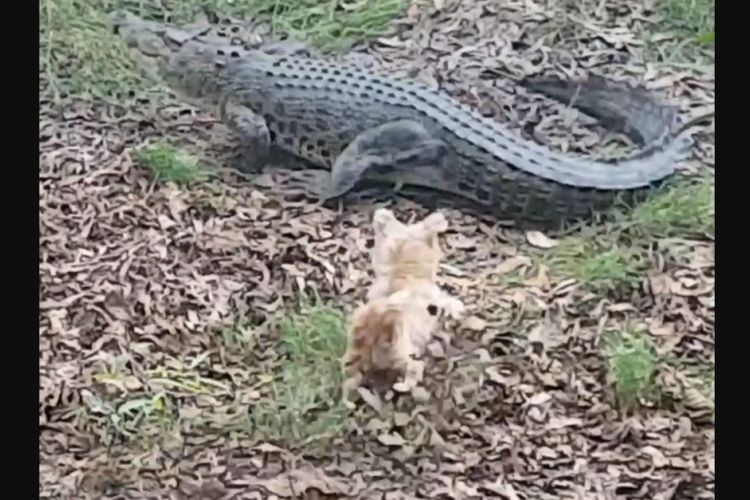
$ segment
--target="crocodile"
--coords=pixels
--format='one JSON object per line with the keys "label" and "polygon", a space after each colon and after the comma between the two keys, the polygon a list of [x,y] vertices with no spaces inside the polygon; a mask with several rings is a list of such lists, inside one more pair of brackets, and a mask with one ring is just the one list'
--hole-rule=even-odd
{"label": "crocodile", "polygon": [[382,180],[401,186],[405,184],[467,199],[520,226],[561,227],[606,211],[620,200],[635,200],[672,176],[691,144],[675,107],[656,103],[644,92],[594,78],[582,83],[550,79],[531,79],[521,82],[532,90],[570,104],[637,140],[644,146],[636,153],[617,162],[601,161],[556,151],[520,137],[496,121],[486,117],[446,93],[409,79],[389,77],[373,70],[311,56],[303,50],[266,51],[218,43],[195,32],[139,18],[131,13],[116,12],[111,17],[113,27],[148,73],[158,78],[186,101],[212,111],[239,138],[246,151],[246,168],[253,172],[264,165],[273,146],[330,172],[324,185],[314,189],[323,200],[345,195],[361,180]]}

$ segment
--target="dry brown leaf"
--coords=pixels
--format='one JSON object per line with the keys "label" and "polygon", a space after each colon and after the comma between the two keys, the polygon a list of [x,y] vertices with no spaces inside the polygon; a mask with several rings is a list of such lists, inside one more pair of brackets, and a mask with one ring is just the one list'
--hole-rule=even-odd
{"label": "dry brown leaf", "polygon": [[520,382],[520,376],[515,374],[509,375],[504,375],[500,373],[496,367],[491,366],[485,369],[485,372],[490,380],[498,384],[505,386],[512,386]]}
{"label": "dry brown leaf", "polygon": [[417,403],[426,403],[430,398],[430,394],[425,388],[421,386],[416,386],[418,387],[413,388],[411,392],[412,396]]}
{"label": "dry brown leaf", "polygon": [[394,416],[394,424],[399,427],[402,427],[408,424],[411,419],[409,415],[407,413],[399,412],[395,412],[393,418]]}
{"label": "dry brown leaf", "polygon": [[527,231],[526,234],[526,238],[529,243],[533,246],[544,249],[549,249],[558,246],[560,242],[550,238],[544,234],[538,231]]}
{"label": "dry brown leaf", "polygon": [[483,331],[486,327],[486,322],[482,319],[476,316],[469,316],[463,320],[462,325],[466,329],[474,331]]}
{"label": "dry brown leaf", "polygon": [[530,345],[538,344],[546,351],[556,348],[567,342],[567,338],[556,324],[548,322],[538,324],[528,333],[527,340]]}
{"label": "dry brown leaf", "polygon": [[551,282],[548,273],[549,268],[545,264],[540,264],[538,271],[536,276],[525,280],[525,284],[530,287],[538,288],[545,291],[551,289]]}
{"label": "dry brown leaf", "polygon": [[383,404],[379,397],[367,388],[363,387],[358,387],[357,391],[364,401],[371,407],[379,414],[381,414],[383,410]]}
{"label": "dry brown leaf", "polygon": [[531,259],[525,256],[519,256],[515,256],[508,259],[495,268],[495,273],[500,274],[500,275],[515,271],[517,269],[523,267],[527,267],[531,265]]}
{"label": "dry brown leaf", "polygon": [[400,434],[396,432],[386,433],[378,435],[378,441],[382,444],[391,447],[398,447],[402,446],[407,443]]}

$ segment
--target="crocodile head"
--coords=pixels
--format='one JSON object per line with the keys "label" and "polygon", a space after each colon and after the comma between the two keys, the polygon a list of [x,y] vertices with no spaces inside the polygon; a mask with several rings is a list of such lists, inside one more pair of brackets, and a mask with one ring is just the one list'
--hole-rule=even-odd
{"label": "crocodile head", "polygon": [[109,16],[114,31],[125,43],[133,57],[148,76],[154,79],[162,81],[174,90],[189,98],[203,98],[210,89],[212,78],[229,57],[239,57],[241,49],[209,43],[200,40],[200,36],[208,30],[206,26],[188,30],[180,29],[152,21],[142,19],[130,13],[117,11]]}
{"label": "crocodile head", "polygon": [[215,101],[221,87],[232,82],[232,61],[239,59],[265,60],[280,55],[310,54],[305,44],[291,39],[264,44],[257,48],[246,48],[217,41],[207,33],[213,30],[210,24],[203,22],[180,28],[144,19],[124,11],[116,11],[110,14],[110,23],[115,33],[122,39],[132,55],[147,76],[164,83],[189,101],[200,104],[206,101]]}
{"label": "crocodile head", "polygon": [[166,27],[154,22],[144,20],[127,12],[117,11],[110,14],[110,20],[113,31],[121,38],[130,51],[132,56],[149,76],[155,78],[159,77],[162,69],[176,49],[166,36]]}

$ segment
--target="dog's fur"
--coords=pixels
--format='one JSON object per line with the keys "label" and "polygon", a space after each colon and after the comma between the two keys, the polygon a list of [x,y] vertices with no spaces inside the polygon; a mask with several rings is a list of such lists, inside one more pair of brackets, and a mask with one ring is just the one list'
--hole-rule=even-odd
{"label": "dog's fur", "polygon": [[444,313],[458,318],[463,311],[463,303],[442,291],[435,281],[442,253],[438,241],[438,234],[448,229],[445,219],[441,214],[432,214],[422,221],[411,225],[401,224],[389,210],[379,209],[374,215],[375,246],[371,255],[376,278],[368,294],[368,303],[360,307],[352,316],[347,349],[344,358],[344,397],[348,398],[349,393],[359,384],[366,373],[372,370],[396,370],[404,375],[404,380],[393,387],[400,390],[408,390],[421,381],[424,364],[419,359]]}

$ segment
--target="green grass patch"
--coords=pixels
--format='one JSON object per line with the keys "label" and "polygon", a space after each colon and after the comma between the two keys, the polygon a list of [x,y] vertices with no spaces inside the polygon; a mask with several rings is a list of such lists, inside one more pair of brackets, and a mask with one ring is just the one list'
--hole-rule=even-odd
{"label": "green grass patch", "polygon": [[346,347],[346,325],[344,315],[337,309],[320,303],[299,305],[299,309],[282,317],[276,322],[282,355],[281,372],[271,382],[270,395],[262,400],[252,408],[250,419],[254,433],[266,439],[289,441],[298,444],[317,441],[335,436],[346,422],[349,412],[339,398],[341,379],[341,360]]}
{"label": "green grass patch", "polygon": [[231,396],[233,391],[231,384],[200,374],[200,366],[210,363],[210,352],[206,351],[184,361],[173,358],[164,361],[163,365],[153,369],[145,369],[129,353],[105,359],[100,370],[92,376],[95,386],[83,396],[83,407],[78,416],[78,427],[92,426],[107,429],[103,439],[108,443],[125,442],[148,448],[152,445],[178,441],[185,425],[180,416],[181,406],[185,400],[200,397],[204,403],[211,400],[217,403]]}
{"label": "green grass patch", "polygon": [[523,287],[526,278],[518,272],[515,272],[502,275],[494,279],[493,282],[494,285],[509,288]]}
{"label": "green grass patch", "polygon": [[126,367],[128,363],[135,363],[131,356],[121,355],[106,359],[98,372],[93,375],[93,381],[100,386],[98,392],[88,391],[83,395],[83,405],[78,424],[85,427],[88,422],[107,429],[103,439],[109,444],[116,442],[135,442],[147,447],[162,440],[176,430],[177,426],[175,400],[165,388],[151,386],[132,374],[131,370]]}
{"label": "green grass patch", "polygon": [[614,290],[624,286],[632,286],[638,283],[642,272],[645,267],[644,259],[636,250],[618,246],[610,241],[604,236],[591,234],[579,237],[569,237],[561,241],[560,245],[547,252],[542,261],[556,273],[560,273],[576,279],[590,288],[601,292]]}
{"label": "green grass patch", "polygon": [[617,214],[610,223],[582,227],[577,233],[564,237],[557,246],[543,252],[537,260],[547,265],[554,273],[574,278],[590,288],[599,291],[610,291],[621,287],[634,286],[639,283],[648,264],[647,256],[650,245],[661,238],[713,238],[715,231],[715,183],[713,175],[706,174],[695,179],[681,180],[660,190],[643,202]]}
{"label": "green grass patch", "polygon": [[153,172],[158,181],[173,182],[181,186],[185,186],[210,179],[211,174],[196,158],[181,150],[171,145],[163,143],[159,143],[141,148],[136,154],[137,161],[145,167]]}
{"label": "green grass patch", "polygon": [[715,229],[715,179],[713,175],[707,174],[696,179],[684,180],[662,191],[636,207],[626,217],[622,224],[624,229],[635,235],[653,238],[662,237],[709,235],[713,236]]}
{"label": "green grass patch", "polygon": [[689,68],[712,73],[715,59],[715,17],[714,12],[715,0],[658,0],[656,4],[659,21],[654,27],[654,38],[646,37],[646,50],[647,58],[671,66]]}
{"label": "green grass patch", "polygon": [[324,49],[342,50],[357,42],[377,37],[383,32],[390,21],[403,14],[410,2],[406,0],[258,0],[251,2],[247,2],[249,10],[268,20],[276,32],[291,34],[298,38],[307,40]]}
{"label": "green grass patch", "polygon": [[707,43],[713,43],[714,39],[715,21],[715,0],[660,0],[657,5],[664,23],[669,27],[683,32],[694,37],[696,41]]}
{"label": "green grass patch", "polygon": [[103,421],[107,431],[105,440],[109,445],[119,441],[126,442],[136,442],[147,448],[163,440],[176,430],[177,423],[175,405],[171,397],[164,391],[158,391],[153,393],[127,396],[110,401],[93,394],[88,394],[83,398],[86,411],[85,420]]}
{"label": "green grass patch", "polygon": [[40,0],[40,50],[39,54],[41,95],[56,102],[73,94],[83,98],[106,99],[142,86],[143,79],[138,68],[129,56],[126,48],[111,31],[101,0]]}
{"label": "green grass patch", "polygon": [[245,322],[237,320],[233,324],[223,326],[217,330],[217,334],[221,344],[230,351],[241,352],[249,352],[256,346],[256,336],[253,328]]}
{"label": "green grass patch", "polygon": [[610,332],[604,338],[604,347],[608,362],[608,370],[613,383],[617,402],[623,410],[632,410],[642,400],[654,396],[657,388],[655,379],[659,361],[658,353],[655,344],[645,333],[626,332]]}

